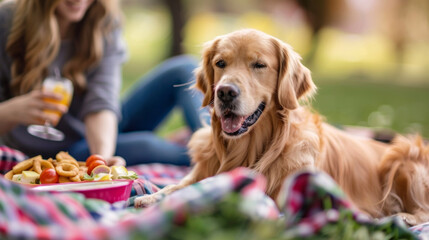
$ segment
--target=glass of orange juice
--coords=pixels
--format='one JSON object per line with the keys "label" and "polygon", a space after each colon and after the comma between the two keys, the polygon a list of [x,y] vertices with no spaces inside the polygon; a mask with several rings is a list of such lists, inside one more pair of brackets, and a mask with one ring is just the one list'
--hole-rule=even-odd
{"label": "glass of orange juice", "polygon": [[[73,94],[73,84],[69,79],[61,77],[58,70],[55,71],[55,76],[46,78],[43,82],[43,91],[52,92],[62,96],[62,100],[51,99],[47,98],[43,101],[60,104],[64,105],[68,107],[70,105]],[[44,125],[30,125],[27,130],[31,135],[39,137],[48,140],[56,141],[60,141],[64,140],[64,133],[57,129],[53,127],[57,125],[59,121],[54,122],[50,122],[46,121]],[[56,115],[58,120],[61,118],[62,113],[58,111],[48,110],[43,110],[48,114]]]}

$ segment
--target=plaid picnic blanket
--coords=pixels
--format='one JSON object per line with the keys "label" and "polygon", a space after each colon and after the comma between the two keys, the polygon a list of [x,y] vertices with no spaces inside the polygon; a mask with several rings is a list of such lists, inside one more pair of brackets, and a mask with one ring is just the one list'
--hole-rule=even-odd
{"label": "plaid picnic blanket", "polygon": [[140,179],[147,180],[161,188],[168,185],[180,183],[178,182],[189,173],[191,169],[191,167],[156,163],[151,164],[144,164],[132,166],[127,167],[127,169],[136,172]]}
{"label": "plaid picnic blanket", "polygon": [[6,173],[14,167],[17,163],[26,159],[27,159],[27,156],[21,152],[17,150],[15,150],[5,146],[0,146],[0,174],[4,174]]}
{"label": "plaid picnic blanket", "polygon": [[[243,216],[245,225],[240,225],[242,239],[246,232],[254,234],[255,222],[270,222],[270,226],[274,226],[281,239],[311,238],[324,231],[328,225],[337,224],[346,218],[375,231],[388,233],[391,239],[429,239],[429,224],[408,229],[399,218],[389,218],[378,220],[371,219],[354,208],[331,178],[323,172],[300,172],[287,179],[282,190],[277,204],[264,194],[265,180],[263,176],[245,168],[241,168],[204,180],[165,197],[160,203],[145,209],[135,209],[131,207],[133,196],[152,193],[160,189],[165,182],[176,182],[188,172],[190,168],[156,164],[132,167],[141,177],[134,183],[132,196],[127,203],[110,204],[101,200],[87,199],[82,194],[72,193],[56,193],[36,192],[0,177],[0,239],[181,239],[172,237],[174,233],[179,232],[181,226],[187,225],[189,220],[204,214],[212,214],[223,207],[225,199],[232,195],[237,195],[239,199],[236,207]],[[153,184],[152,179],[169,178],[169,181],[159,181],[161,185]],[[259,239],[256,234],[248,239]]]}

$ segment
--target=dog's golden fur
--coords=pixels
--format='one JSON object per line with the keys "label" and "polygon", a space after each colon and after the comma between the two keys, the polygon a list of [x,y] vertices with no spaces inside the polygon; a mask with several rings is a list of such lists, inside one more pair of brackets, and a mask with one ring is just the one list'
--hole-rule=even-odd
{"label": "dog's golden fur", "polygon": [[[190,174],[177,185],[164,188],[159,194],[171,192],[208,177],[240,167],[247,167],[263,174],[267,180],[267,194],[275,199],[285,178],[293,172],[303,169],[318,169],[326,172],[335,179],[356,206],[373,217],[381,217],[398,213],[411,225],[429,220],[429,147],[425,146],[420,137],[414,141],[401,137],[392,145],[351,135],[325,123],[319,115],[300,105],[299,100],[304,100],[312,96],[316,88],[311,78],[310,71],[301,64],[300,58],[290,46],[271,36],[255,30],[241,30],[215,39],[208,43],[204,51],[201,66],[196,72],[197,80],[195,86],[204,93],[203,106],[209,106],[212,110],[211,126],[199,130],[193,135],[189,144],[191,156],[194,166]],[[219,92],[221,87],[232,85],[236,87],[238,96],[234,100],[233,106],[222,102]],[[241,124],[243,119],[258,111],[263,111],[258,120],[240,133],[236,123]],[[154,202],[157,194],[136,199],[136,207]],[[226,118],[232,112],[235,117]],[[264,110],[258,109],[263,104]]]}

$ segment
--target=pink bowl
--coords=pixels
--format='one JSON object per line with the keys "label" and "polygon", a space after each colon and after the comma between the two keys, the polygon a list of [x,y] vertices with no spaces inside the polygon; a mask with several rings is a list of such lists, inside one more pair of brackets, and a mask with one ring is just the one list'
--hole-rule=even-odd
{"label": "pink bowl", "polygon": [[54,184],[44,184],[38,185],[32,188],[33,190],[38,191],[61,192],[74,192],[81,193],[87,198],[92,198],[104,200],[110,203],[113,203],[119,201],[125,201],[129,198],[131,193],[133,180],[113,180],[111,181],[97,181],[75,182],[64,183]]}

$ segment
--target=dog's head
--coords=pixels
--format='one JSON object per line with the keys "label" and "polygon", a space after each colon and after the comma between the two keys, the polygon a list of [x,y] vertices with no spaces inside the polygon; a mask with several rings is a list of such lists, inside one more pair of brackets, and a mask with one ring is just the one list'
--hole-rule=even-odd
{"label": "dog's head", "polygon": [[203,59],[200,67],[196,72],[197,79],[195,86],[204,93],[203,106],[211,106],[214,110],[215,116],[219,118],[224,135],[231,137],[239,136],[251,130],[260,117],[270,108],[276,111],[285,112],[296,109],[299,105],[298,99],[312,94],[316,88],[310,76],[310,71],[301,64],[299,55],[293,51],[290,46],[275,38],[259,31],[253,30],[241,30],[217,38],[207,43],[203,53]]}

